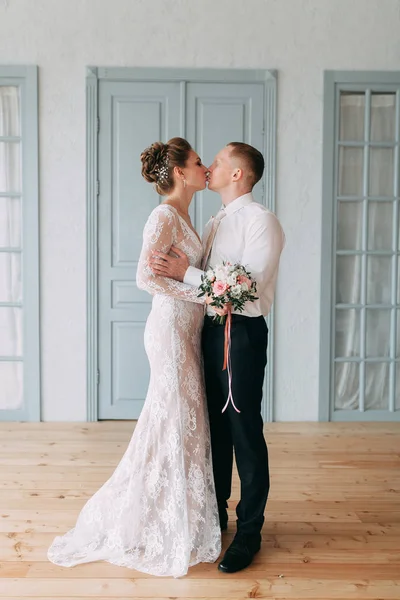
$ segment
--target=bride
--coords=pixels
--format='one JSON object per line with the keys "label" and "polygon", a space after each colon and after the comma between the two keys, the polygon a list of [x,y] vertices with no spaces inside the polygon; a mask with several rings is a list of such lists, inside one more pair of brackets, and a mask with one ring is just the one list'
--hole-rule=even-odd
{"label": "bride", "polygon": [[173,246],[187,254],[191,265],[199,267],[202,256],[202,244],[190,221],[188,209],[194,193],[206,187],[207,170],[186,140],[176,137],[165,144],[158,141],[141,154],[142,174],[146,181],[154,183],[157,193],[166,196],[166,200],[152,211],[144,228],[143,243],[137,271],[137,286],[153,295],[152,309],[146,324],[144,342],[151,369],[149,388],[142,412],[128,447],[112,476],[83,507],[74,529],[55,539],[48,552],[48,559],[58,565],[69,566],[92,561],[103,560],[154,575],[179,577],[186,574],[189,567],[201,562],[215,562],[221,552],[221,538],[213,475],[208,420],[202,371],[200,339],[204,313],[204,298],[197,298],[197,289],[179,282],[154,275],[149,266],[149,258],[155,250],[168,253]]}

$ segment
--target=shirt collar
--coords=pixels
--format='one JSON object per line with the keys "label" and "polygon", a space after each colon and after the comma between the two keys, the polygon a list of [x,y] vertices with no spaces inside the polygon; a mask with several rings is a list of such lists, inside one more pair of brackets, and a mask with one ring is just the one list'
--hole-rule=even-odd
{"label": "shirt collar", "polygon": [[248,205],[254,201],[252,194],[253,193],[248,193],[246,194],[241,196],[237,198],[226,206],[225,208],[225,212],[227,216],[232,214],[242,208]]}

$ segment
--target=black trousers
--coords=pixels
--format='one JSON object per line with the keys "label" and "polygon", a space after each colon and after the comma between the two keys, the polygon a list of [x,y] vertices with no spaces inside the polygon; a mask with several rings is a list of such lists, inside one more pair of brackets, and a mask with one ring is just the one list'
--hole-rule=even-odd
{"label": "black trousers", "polygon": [[262,389],[267,358],[268,329],[263,317],[252,318],[233,314],[231,333],[232,391],[235,405],[241,412],[237,413],[230,403],[224,414],[222,411],[228,396],[228,370],[223,371],[224,333],[224,325],[217,325],[213,319],[206,315],[202,337],[207,400],[210,421],[213,467],[219,511],[223,514],[231,494],[233,455],[234,450],[241,486],[241,497],[236,510],[238,531],[246,535],[259,537],[264,521],[264,512],[269,490],[269,474],[267,446],[263,434],[263,423],[261,415]]}

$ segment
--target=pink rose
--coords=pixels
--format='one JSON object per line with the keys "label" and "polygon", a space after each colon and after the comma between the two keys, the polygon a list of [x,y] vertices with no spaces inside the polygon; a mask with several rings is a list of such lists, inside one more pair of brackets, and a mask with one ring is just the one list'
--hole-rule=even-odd
{"label": "pink rose", "polygon": [[250,289],[252,284],[251,280],[245,276],[243,275],[239,275],[241,276],[238,276],[237,280],[239,284],[247,284],[248,288]]}
{"label": "pink rose", "polygon": [[216,296],[221,296],[226,292],[228,288],[227,284],[221,281],[218,281],[214,282],[212,287],[213,291]]}

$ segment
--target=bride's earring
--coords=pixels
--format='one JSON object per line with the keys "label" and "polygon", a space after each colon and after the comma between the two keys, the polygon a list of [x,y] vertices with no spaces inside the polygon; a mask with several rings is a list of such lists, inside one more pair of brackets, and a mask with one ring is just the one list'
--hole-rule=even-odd
{"label": "bride's earring", "polygon": [[183,178],[183,187],[186,188],[187,184],[187,182],[185,178]]}

